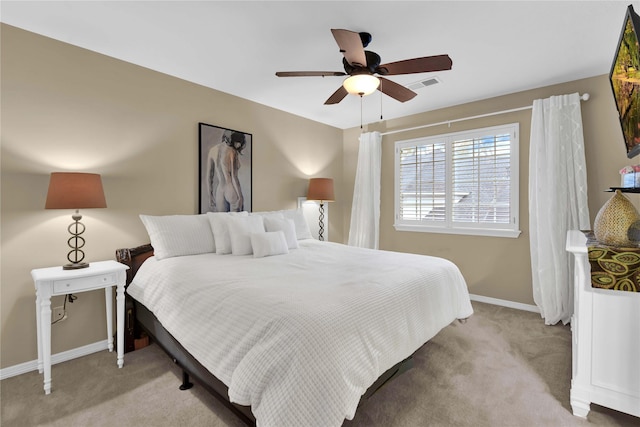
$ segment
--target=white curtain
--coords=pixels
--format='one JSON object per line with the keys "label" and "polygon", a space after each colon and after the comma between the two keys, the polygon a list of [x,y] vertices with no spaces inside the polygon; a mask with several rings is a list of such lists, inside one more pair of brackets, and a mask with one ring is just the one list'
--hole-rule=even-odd
{"label": "white curtain", "polygon": [[573,229],[590,230],[590,221],[587,203],[587,185],[582,122],[579,93],[534,101],[532,112],[529,166],[529,215],[530,245],[534,301],[539,308],[546,324],[553,325],[560,321],[568,323],[573,313],[573,266],[571,258],[565,249],[567,231]]}
{"label": "white curtain", "polygon": [[378,249],[379,239],[380,195],[381,163],[381,144],[382,136],[378,131],[360,134],[359,142],[358,162],[355,180],[348,244],[354,246]]}

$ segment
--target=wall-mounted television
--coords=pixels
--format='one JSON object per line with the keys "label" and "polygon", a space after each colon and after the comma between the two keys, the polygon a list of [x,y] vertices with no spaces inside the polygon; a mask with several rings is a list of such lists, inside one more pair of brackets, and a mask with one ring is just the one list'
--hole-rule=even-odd
{"label": "wall-mounted television", "polygon": [[640,154],[640,48],[638,35],[640,30],[640,17],[634,11],[633,6],[629,5],[627,10],[609,77],[620,121],[628,159]]}

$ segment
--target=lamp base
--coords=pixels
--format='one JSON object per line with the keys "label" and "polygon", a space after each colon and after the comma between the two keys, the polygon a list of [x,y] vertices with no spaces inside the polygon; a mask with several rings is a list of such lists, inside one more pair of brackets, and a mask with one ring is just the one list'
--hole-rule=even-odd
{"label": "lamp base", "polygon": [[324,221],[323,223],[324,217],[324,208],[323,203],[324,202],[320,201],[319,208],[319,233],[318,240],[320,241],[324,241],[324,235],[323,237],[324,229]]}
{"label": "lamp base", "polygon": [[70,263],[66,264],[63,266],[63,270],[72,270],[85,268],[89,267],[89,263],[79,262],[77,263]]}
{"label": "lamp base", "polygon": [[82,262],[85,257],[84,253],[81,249],[85,244],[85,239],[81,236],[85,230],[84,224],[80,222],[82,215],[80,215],[79,210],[76,210],[74,215],[71,216],[74,222],[69,225],[68,230],[71,235],[67,242],[71,250],[68,252],[67,257],[69,263],[63,266],[63,270],[72,270],[85,268],[89,267],[89,264]]}

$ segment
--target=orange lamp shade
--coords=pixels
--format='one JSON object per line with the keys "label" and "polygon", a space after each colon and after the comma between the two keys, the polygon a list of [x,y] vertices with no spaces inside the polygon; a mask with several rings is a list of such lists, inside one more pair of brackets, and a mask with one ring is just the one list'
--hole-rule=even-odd
{"label": "orange lamp shade", "polygon": [[329,178],[311,178],[309,182],[309,186],[307,196],[307,200],[331,201],[335,201],[334,190],[334,186],[333,179]]}
{"label": "orange lamp shade", "polygon": [[107,206],[100,174],[68,172],[55,172],[51,173],[47,197],[45,205],[45,209],[75,209],[98,208],[106,208]]}

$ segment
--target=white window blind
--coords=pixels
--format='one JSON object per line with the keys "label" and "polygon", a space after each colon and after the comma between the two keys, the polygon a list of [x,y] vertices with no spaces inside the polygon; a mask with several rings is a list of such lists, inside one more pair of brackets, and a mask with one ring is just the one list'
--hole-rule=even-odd
{"label": "white window blind", "polygon": [[396,198],[395,229],[411,231],[429,231],[514,237],[519,234],[518,201],[518,123],[502,126],[396,142]]}

